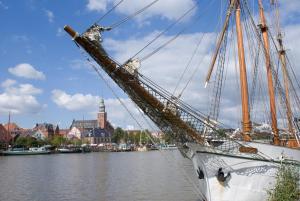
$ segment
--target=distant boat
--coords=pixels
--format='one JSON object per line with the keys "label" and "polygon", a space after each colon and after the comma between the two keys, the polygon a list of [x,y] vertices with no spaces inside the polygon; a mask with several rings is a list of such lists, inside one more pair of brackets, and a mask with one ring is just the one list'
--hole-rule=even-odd
{"label": "distant boat", "polygon": [[32,147],[34,148],[29,148],[29,150],[27,150],[24,148],[13,148],[6,151],[3,151],[2,154],[7,156],[10,155],[37,155],[46,154],[50,154],[50,151],[48,150],[44,147]]}
{"label": "distant boat", "polygon": [[174,150],[179,148],[174,144],[164,144],[160,146],[161,150]]}
{"label": "distant boat", "polygon": [[137,148],[137,151],[142,152],[148,151],[146,146],[141,146]]}
{"label": "distant boat", "polygon": [[131,147],[125,143],[120,143],[118,147],[118,151],[131,151]]}
{"label": "distant boat", "polygon": [[58,153],[82,153],[82,150],[80,149],[74,149],[64,148],[61,148],[57,149]]}

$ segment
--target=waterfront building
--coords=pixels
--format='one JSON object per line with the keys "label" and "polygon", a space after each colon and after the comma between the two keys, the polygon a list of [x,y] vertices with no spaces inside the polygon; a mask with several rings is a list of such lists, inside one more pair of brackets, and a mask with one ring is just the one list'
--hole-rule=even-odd
{"label": "waterfront building", "polygon": [[47,139],[45,138],[51,139],[54,135],[54,128],[53,124],[46,123],[42,123],[42,124],[37,123],[35,127],[34,126],[33,131],[35,132],[34,136],[35,135],[41,139]]}
{"label": "waterfront building", "polygon": [[[67,134],[67,138],[70,139],[75,139],[73,138],[78,139],[82,139],[82,134],[83,130],[81,128],[81,130],[75,126],[71,127],[71,128]],[[75,121],[74,119],[73,122]]]}
{"label": "waterfront building", "polygon": [[12,140],[12,136],[10,134],[1,123],[0,125],[0,149],[3,148],[7,147],[11,140]]}
{"label": "waterfront building", "polygon": [[40,140],[45,140],[47,138],[44,132],[43,132],[39,129],[35,131],[34,131],[32,135],[33,138]]}
{"label": "waterfront building", "polygon": [[155,138],[162,140],[161,139],[163,138],[164,134],[162,131],[152,131],[151,134],[152,137]]}
{"label": "waterfront building", "polygon": [[111,137],[114,131],[114,129],[110,122],[107,119],[107,113],[105,109],[104,99],[101,99],[99,105],[99,109],[96,120],[73,120],[68,134],[68,138],[73,138],[82,139],[89,142],[91,144],[95,144],[111,142]]}
{"label": "waterfront building", "polygon": [[71,131],[68,129],[59,129],[58,135],[62,136],[66,138],[68,137],[68,133]]}
{"label": "waterfront building", "polygon": [[38,127],[40,128],[35,127],[34,129],[30,129],[22,128],[15,123],[11,122],[13,123],[8,123],[4,125],[5,129],[9,132],[13,142],[17,140],[20,137],[32,137],[40,140],[44,140],[49,136],[45,133],[47,132],[43,132],[43,129],[41,129],[41,126]]}
{"label": "waterfront building", "polygon": [[109,143],[111,143],[111,137],[112,133],[110,133],[106,130],[101,128],[95,128],[91,130],[90,130],[87,135],[86,134],[84,138],[86,142],[87,141],[91,144]]}
{"label": "waterfront building", "polygon": [[32,129],[22,129],[19,135],[17,135],[15,139],[17,139],[19,137],[33,137],[36,131]]}
{"label": "waterfront building", "polygon": [[18,137],[21,133],[22,133],[23,129],[17,125],[18,124],[11,122],[13,123],[8,123],[4,125],[5,128],[8,132],[9,130],[10,135],[14,138]]}

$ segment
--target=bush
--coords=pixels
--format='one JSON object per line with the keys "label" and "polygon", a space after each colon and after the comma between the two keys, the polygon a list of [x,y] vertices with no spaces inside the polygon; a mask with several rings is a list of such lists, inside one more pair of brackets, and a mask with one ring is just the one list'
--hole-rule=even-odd
{"label": "bush", "polygon": [[274,189],[273,189],[267,192],[269,196],[268,201],[299,201],[300,199],[299,178],[300,180],[299,171],[299,167],[297,167],[290,165],[282,165],[280,169],[278,171],[276,177],[276,183]]}

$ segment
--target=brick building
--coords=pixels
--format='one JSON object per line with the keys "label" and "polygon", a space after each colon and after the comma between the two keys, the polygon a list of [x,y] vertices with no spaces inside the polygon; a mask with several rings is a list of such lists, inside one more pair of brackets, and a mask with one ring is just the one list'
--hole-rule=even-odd
{"label": "brick building", "polygon": [[99,111],[97,115],[97,119],[95,120],[73,120],[73,121],[70,127],[70,131],[68,134],[68,138],[73,138],[75,137],[79,139],[82,139],[89,142],[91,144],[95,144],[111,142],[111,137],[114,131],[113,127],[107,119],[107,113],[105,110],[105,106],[104,101],[102,98],[100,101],[99,107]]}
{"label": "brick building", "polygon": [[12,139],[12,137],[2,124],[0,124],[0,149],[2,148],[6,148]]}

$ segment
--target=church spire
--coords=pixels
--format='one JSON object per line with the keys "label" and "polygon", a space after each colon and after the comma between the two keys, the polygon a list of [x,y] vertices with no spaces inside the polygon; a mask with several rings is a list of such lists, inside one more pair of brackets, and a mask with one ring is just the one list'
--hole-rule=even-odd
{"label": "church spire", "polygon": [[105,107],[104,100],[105,99],[101,98],[99,104],[99,111],[100,113],[104,113],[105,111]]}
{"label": "church spire", "polygon": [[98,121],[98,124],[99,128],[104,129],[106,128],[107,114],[105,110],[105,106],[103,98],[101,98],[99,103],[99,107],[98,118],[97,117]]}

